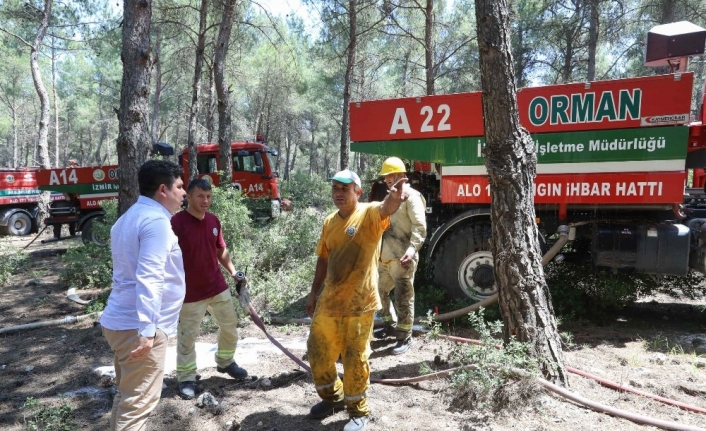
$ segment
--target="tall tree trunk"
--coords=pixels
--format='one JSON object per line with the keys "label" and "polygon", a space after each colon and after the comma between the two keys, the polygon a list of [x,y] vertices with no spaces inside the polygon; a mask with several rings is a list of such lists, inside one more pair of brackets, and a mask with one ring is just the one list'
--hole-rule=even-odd
{"label": "tall tree trunk", "polygon": [[214,77],[218,102],[219,126],[218,136],[219,150],[220,168],[222,172],[220,179],[220,185],[223,187],[232,183],[232,160],[230,144],[231,142],[230,124],[231,126],[229,90],[227,86],[225,74],[226,61],[229,47],[230,37],[234,20],[235,20],[236,0],[225,0],[222,20],[219,29],[218,37],[214,55]]}
{"label": "tall tree trunk", "polygon": [[434,31],[434,16],[433,14],[434,0],[426,0],[425,17],[425,33],[424,37],[425,61],[426,95],[435,95],[434,57],[433,59],[433,48],[432,44]]}
{"label": "tall tree trunk", "polygon": [[156,39],[154,53],[152,57],[152,63],[155,73],[154,93],[151,120],[151,143],[157,142],[159,139],[159,119],[162,88],[161,50],[161,27],[157,26],[154,32]]}
{"label": "tall tree trunk", "polygon": [[588,52],[587,81],[595,81],[596,51],[598,39],[600,19],[599,10],[599,0],[590,0],[588,5],[590,14],[589,25]]}
{"label": "tall tree trunk", "polygon": [[486,141],[485,153],[491,193],[492,252],[494,257],[495,278],[499,291],[499,302],[504,324],[504,338],[507,343],[513,337],[529,344],[531,353],[536,359],[544,377],[554,382],[567,383],[567,376],[555,317],[541,262],[533,198],[533,183],[536,173],[536,148],[527,131],[520,125],[510,50],[508,0],[476,0],[476,17],[478,30],[483,109]]}
{"label": "tall tree trunk", "polygon": [[19,144],[18,140],[18,136],[17,115],[16,108],[13,103],[12,109],[11,107],[12,117],[13,141],[13,163],[12,167],[17,168],[19,163],[18,154]]}
{"label": "tall tree trunk", "polygon": [[215,111],[215,98],[216,100],[215,94],[216,90],[215,89],[214,68],[212,63],[209,68],[209,76],[208,97],[206,103],[207,106],[205,124],[206,122],[207,136],[206,142],[213,143],[213,133],[215,129],[214,123]]}
{"label": "tall tree trunk", "polygon": [[341,123],[340,158],[340,169],[347,169],[350,152],[349,139],[349,103],[351,99],[351,86],[354,69],[354,65],[356,53],[357,35],[357,0],[349,0],[349,43],[347,49],[347,61],[344,81],[343,100],[343,109]]}
{"label": "tall tree trunk", "polygon": [[60,139],[59,116],[59,106],[57,90],[56,56],[55,47],[55,39],[52,35],[51,60],[52,80],[52,84],[54,107],[54,130],[55,152],[55,161],[54,166],[59,168],[60,154]]}
{"label": "tall tree trunk", "polygon": [[47,30],[51,13],[53,2],[52,0],[45,0],[44,5],[41,22],[33,43],[31,47],[30,60],[31,73],[34,84],[40,103],[40,112],[37,147],[38,151],[38,160],[40,167],[47,169],[51,168],[51,163],[48,152],[48,131],[50,119],[48,94],[42,80],[38,61],[38,57],[42,42]]}
{"label": "tall tree trunk", "polygon": [[[107,119],[104,118],[103,103],[103,97],[99,97],[98,104],[99,111],[100,131],[98,143],[93,157],[94,161],[97,165],[102,165],[101,151],[104,143],[107,138]],[[102,80],[99,83],[99,95],[101,94]]]}
{"label": "tall tree trunk", "polygon": [[123,67],[120,101],[119,120],[119,132],[117,141],[118,163],[120,167],[119,184],[120,183],[118,213],[122,214],[139,198],[139,189],[137,174],[139,169],[146,160],[150,149],[149,118],[149,98],[151,66],[150,33],[152,10],[151,0],[125,0],[123,11],[122,51],[121,56]]}
{"label": "tall tree trunk", "polygon": [[197,162],[197,154],[195,138],[194,124],[199,112],[200,102],[201,80],[203,71],[203,67],[208,9],[208,0],[201,0],[199,30],[196,47],[194,76],[192,86],[192,100],[189,113],[188,126],[188,140],[189,162],[188,168],[189,172],[189,181],[198,177]]}
{"label": "tall tree trunk", "polygon": [[667,24],[675,21],[676,8],[677,0],[663,0],[659,3],[660,13],[660,24]]}
{"label": "tall tree trunk", "polygon": [[[38,57],[49,23],[52,10],[53,0],[45,0],[44,5],[44,9],[41,13],[41,21],[30,50],[30,63],[31,73],[34,84],[40,103],[40,117],[39,119],[35,160],[37,160],[40,167],[46,169],[51,168],[51,162],[48,151],[48,133],[50,118],[48,94],[41,77],[38,59]],[[39,208],[38,218],[39,220],[39,226],[42,226],[45,218],[49,215],[50,197],[50,193],[46,191],[40,193],[37,204]]]}

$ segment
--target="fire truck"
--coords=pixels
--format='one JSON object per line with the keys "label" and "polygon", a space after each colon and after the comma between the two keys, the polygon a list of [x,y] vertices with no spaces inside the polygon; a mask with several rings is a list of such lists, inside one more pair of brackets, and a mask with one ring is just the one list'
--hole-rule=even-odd
{"label": "fire truck", "polygon": [[[81,231],[82,241],[104,245],[105,241],[95,235],[94,224],[101,221],[104,214],[100,201],[117,198],[119,189],[119,168],[116,164],[111,166],[75,167],[38,170],[37,175],[38,189],[62,193],[66,200],[52,203],[50,210],[50,217],[44,220],[47,225],[55,226],[55,237],[59,238],[61,225],[67,224],[72,232]],[[269,148],[261,139],[254,142],[247,141],[231,142],[231,149],[233,168],[232,186],[253,200],[265,204],[257,207],[254,216],[261,219],[278,217],[280,213],[279,181],[277,172],[273,172],[274,158],[278,156],[278,150]],[[219,185],[219,172],[218,144],[197,144],[197,164],[200,178],[204,178],[214,185]],[[170,156],[174,154],[173,148],[166,143],[154,143],[152,155]],[[188,164],[190,155],[187,147],[178,157],[179,163],[184,170],[185,179],[189,177]]]}
{"label": "fire truck", "polygon": [[[687,22],[655,27],[648,36],[647,65],[672,67],[673,73],[658,76],[577,83],[521,89],[516,93],[521,124],[531,135],[537,153],[537,171],[533,192],[543,254],[550,259],[560,255],[553,245],[580,242],[590,246],[590,260],[596,268],[660,275],[686,275],[691,269],[706,274],[706,218],[703,169],[706,165],[706,114],[692,122],[692,94],[694,75],[685,71],[687,56],[703,54],[706,31]],[[411,185],[422,192],[427,202],[428,236],[423,257],[431,271],[435,284],[444,288],[450,298],[485,298],[496,292],[491,246],[490,190],[484,158],[484,127],[481,92],[355,102],[350,105],[351,150],[411,160],[408,176]],[[686,188],[690,169],[693,173],[692,188]],[[378,180],[377,189],[385,186]]]}
{"label": "fire truck", "polygon": [[[38,168],[0,169],[0,235],[11,235],[22,236],[38,231],[38,216],[39,209],[37,204],[40,192],[37,187],[36,174]],[[65,199],[61,193],[52,193],[49,198],[54,201],[59,201]]]}

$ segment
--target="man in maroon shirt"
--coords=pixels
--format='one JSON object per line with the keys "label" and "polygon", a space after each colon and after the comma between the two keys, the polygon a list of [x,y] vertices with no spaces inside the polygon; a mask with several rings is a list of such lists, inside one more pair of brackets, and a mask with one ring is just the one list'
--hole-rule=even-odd
{"label": "man in maroon shirt", "polygon": [[188,206],[185,210],[174,215],[171,220],[172,228],[177,237],[182,251],[186,282],[186,296],[180,313],[178,326],[177,369],[180,396],[186,400],[195,397],[197,372],[195,345],[201,322],[207,310],[219,325],[218,349],[215,355],[217,371],[227,374],[236,379],[243,379],[247,377],[247,371],[236,364],[234,358],[237,341],[237,318],[229,287],[219,267],[219,262],[234,279],[236,272],[223,238],[219,219],[208,211],[212,201],[211,185],[203,179],[195,179],[190,182],[187,189]]}

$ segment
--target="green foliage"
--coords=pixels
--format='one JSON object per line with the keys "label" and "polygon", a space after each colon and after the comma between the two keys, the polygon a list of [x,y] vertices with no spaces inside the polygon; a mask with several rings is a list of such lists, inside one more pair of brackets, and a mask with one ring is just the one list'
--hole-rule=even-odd
{"label": "green foliage", "polygon": [[219,327],[217,323],[213,317],[209,314],[206,314],[202,320],[200,326],[200,334],[209,334],[218,332]]}
{"label": "green foliage", "polygon": [[[60,276],[60,282],[81,289],[110,287],[112,282],[112,260],[110,247],[99,246],[91,243],[68,249],[62,260],[66,265]],[[92,224],[96,237],[108,239],[110,235],[110,230],[117,219],[117,200],[103,201],[101,204],[105,212],[102,221]]]}
{"label": "green foliage", "polygon": [[684,354],[684,347],[678,343],[673,343],[666,335],[659,333],[650,338],[644,339],[641,338],[642,343],[646,351],[666,353],[672,355],[680,355]]}
{"label": "green foliage", "polygon": [[62,260],[66,265],[60,276],[60,281],[67,285],[73,286],[79,289],[100,288],[110,287],[112,282],[112,261],[109,247],[103,247],[93,244],[84,244],[78,247],[68,249]]}
{"label": "green foliage", "polygon": [[26,268],[29,262],[29,256],[21,251],[21,250],[10,247],[2,252],[0,259],[0,286],[7,284],[11,279],[13,275],[25,268]]}
{"label": "green foliage", "polygon": [[26,429],[33,431],[72,431],[78,428],[73,419],[73,411],[76,407],[62,399],[59,407],[45,406],[41,406],[38,400],[32,397],[28,397],[23,404],[22,409],[27,411],[24,417]]}
{"label": "green foliage", "polygon": [[514,368],[523,369],[533,373],[537,370],[535,364],[528,353],[529,349],[527,344],[518,342],[514,338],[501,349],[494,347],[498,341],[496,337],[502,333],[502,325],[501,321],[487,322],[484,316],[484,311],[482,307],[478,312],[469,313],[469,321],[472,327],[478,332],[481,345],[469,344],[458,345],[451,353],[450,359],[461,365],[475,365],[475,367],[458,371],[452,375],[452,387],[463,397],[467,397],[468,401],[479,406],[484,407],[495,398],[497,392],[512,379],[517,379],[509,374],[509,369]]}
{"label": "green foliage", "polygon": [[[247,271],[251,292],[260,311],[284,312],[301,315],[304,309],[300,300],[308,294],[315,269],[316,256],[314,252],[326,213],[311,207],[295,204],[292,211],[285,212],[277,219],[264,223],[255,222],[249,216],[245,200],[239,193],[219,189],[214,191],[211,210],[221,221],[224,237],[236,269]],[[314,196],[321,187],[320,181],[303,182],[296,186],[302,196]],[[225,278],[232,284],[230,277]]]}
{"label": "green foliage", "polygon": [[289,180],[282,183],[281,190],[282,197],[291,200],[295,208],[299,208],[314,207],[327,210],[333,210],[333,206],[331,196],[331,185],[329,181],[317,175],[310,176],[301,171],[292,176]]}
{"label": "green foliage", "polygon": [[107,289],[99,293],[98,297],[90,302],[86,307],[85,312],[88,314],[102,311],[105,309],[110,293],[110,289]]}

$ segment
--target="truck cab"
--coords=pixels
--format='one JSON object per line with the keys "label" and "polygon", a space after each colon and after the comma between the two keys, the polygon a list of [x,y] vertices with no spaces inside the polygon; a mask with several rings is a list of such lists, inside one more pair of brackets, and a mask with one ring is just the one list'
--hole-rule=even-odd
{"label": "truck cab", "polygon": [[[231,143],[232,183],[233,187],[246,195],[254,204],[254,216],[258,219],[268,219],[278,217],[280,213],[280,198],[278,173],[274,171],[275,158],[279,155],[277,150],[269,148],[258,138],[256,142],[244,141]],[[198,177],[203,178],[215,186],[219,185],[219,171],[222,170],[219,159],[219,145],[215,143],[206,143],[197,145],[197,165],[199,173]],[[189,178],[189,148],[185,148],[179,156],[179,163],[185,171],[185,177]]]}

